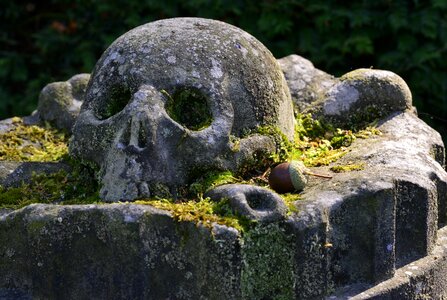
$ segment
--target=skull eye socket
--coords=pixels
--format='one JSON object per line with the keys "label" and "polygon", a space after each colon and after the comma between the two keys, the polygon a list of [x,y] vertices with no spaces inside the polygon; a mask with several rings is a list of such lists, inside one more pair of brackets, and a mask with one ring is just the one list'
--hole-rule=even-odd
{"label": "skull eye socket", "polygon": [[206,98],[198,89],[190,88],[183,88],[175,92],[172,97],[168,97],[165,107],[168,114],[174,121],[191,130],[195,130],[196,131],[201,130],[209,126],[212,122],[212,115]]}
{"label": "skull eye socket", "polygon": [[128,103],[131,99],[132,95],[129,89],[125,87],[121,86],[116,86],[111,89],[110,94],[108,98],[109,99],[107,103],[103,103],[99,108],[98,106],[96,112],[99,119],[103,120],[115,115],[124,109],[124,108]]}

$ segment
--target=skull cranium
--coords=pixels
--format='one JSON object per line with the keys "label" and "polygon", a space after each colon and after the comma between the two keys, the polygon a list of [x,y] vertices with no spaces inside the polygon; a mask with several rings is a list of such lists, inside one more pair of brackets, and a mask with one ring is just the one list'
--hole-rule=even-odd
{"label": "skull cranium", "polygon": [[[133,29],[116,40],[103,54],[95,68],[87,89],[86,98],[74,128],[70,148],[71,154],[85,161],[92,162],[100,166],[101,198],[108,201],[129,200],[147,197],[154,194],[160,185],[168,188],[171,192],[188,181],[194,171],[208,169],[235,170],[258,150],[276,151],[271,137],[257,135],[243,136],[258,127],[269,125],[277,127],[289,138],[293,138],[293,112],[290,94],[282,73],[275,59],[263,45],[249,34],[233,26],[217,21],[194,18],[178,18],[153,22]],[[238,147],[232,142],[239,138]]]}

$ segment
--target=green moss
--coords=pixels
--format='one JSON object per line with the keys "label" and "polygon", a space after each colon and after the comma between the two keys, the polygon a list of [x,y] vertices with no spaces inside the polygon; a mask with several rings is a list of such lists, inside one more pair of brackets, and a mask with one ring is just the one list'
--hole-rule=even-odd
{"label": "green moss", "polygon": [[363,170],[364,168],[364,164],[348,164],[346,165],[341,165],[333,166],[329,169],[332,171],[336,173],[348,172],[353,171]]}
{"label": "green moss", "polygon": [[193,222],[197,224],[201,224],[207,227],[211,228],[213,223],[215,223],[232,227],[242,232],[249,226],[250,221],[243,217],[233,214],[230,206],[226,200],[223,200],[219,202],[214,202],[207,198],[196,201],[192,200],[181,202],[174,202],[171,200],[164,199],[158,200],[139,200],[134,203],[139,204],[150,205],[171,212],[173,218],[180,222]]}
{"label": "green moss", "polygon": [[292,238],[279,224],[269,224],[264,226],[260,225],[254,227],[244,234],[242,248],[242,254],[244,263],[241,276],[242,299],[294,299],[294,285],[295,271],[293,252],[294,246]]}
{"label": "green moss", "polygon": [[366,127],[371,123],[383,117],[388,113],[384,114],[380,107],[377,106],[372,104],[372,105],[367,106],[360,111],[357,112],[349,116],[349,120],[348,124],[352,129],[357,131],[362,129],[362,128]]}
{"label": "green moss", "polygon": [[171,98],[169,93],[163,90],[162,93],[168,98],[165,106],[167,112],[172,119],[191,130],[201,130],[211,125],[212,121],[212,115],[206,97],[197,89],[187,88],[189,89],[181,89],[176,91]]}
{"label": "green moss", "polygon": [[330,124],[321,120],[314,119],[311,114],[298,114],[296,118],[295,133],[295,139],[292,143],[283,135],[279,129],[271,126],[263,126],[258,128],[256,133],[273,137],[277,147],[277,152],[269,154],[269,160],[263,158],[263,167],[255,166],[259,168],[258,173],[264,168],[268,166],[291,160],[301,160],[307,167],[318,166],[324,166],[336,161],[343,156],[349,151],[348,147],[353,143],[357,137],[365,138],[375,134],[381,134],[378,130],[371,127],[359,130],[347,130],[334,127]]}
{"label": "green moss", "polygon": [[189,192],[196,196],[204,195],[205,192],[214,187],[225,184],[235,183],[239,181],[230,171],[212,171],[204,174],[197,179],[191,184],[189,186]]}
{"label": "green moss", "polygon": [[98,202],[99,198],[97,191],[98,187],[91,170],[77,164],[73,163],[71,172],[67,172],[63,170],[50,174],[33,174],[32,178],[30,183],[23,184],[19,187],[15,187],[5,188],[0,186],[0,208],[8,208],[17,209],[33,203],[64,204],[88,204]]}
{"label": "green moss", "polygon": [[333,131],[333,127],[323,122],[313,118],[311,114],[298,114],[296,118],[295,130],[296,136],[299,140],[312,139],[320,138],[324,137],[327,132]]}
{"label": "green moss", "polygon": [[272,126],[261,126],[257,128],[256,133],[267,136],[273,137],[276,144],[276,149],[277,149],[276,153],[271,154],[271,158],[273,159],[273,162],[279,162],[287,160],[290,156],[293,148],[293,143],[283,134],[279,128]]}
{"label": "green moss", "polygon": [[300,194],[292,193],[285,193],[287,194],[282,194],[280,195],[286,205],[288,209],[288,215],[299,212],[295,205],[295,202],[302,199]]}
{"label": "green moss", "polygon": [[6,133],[0,133],[0,161],[19,161],[42,162],[57,161],[68,155],[68,145],[67,147],[68,138],[66,134],[48,126],[43,127],[35,126],[28,126],[23,123],[22,119],[16,117],[12,119],[12,127]]}
{"label": "green moss", "polygon": [[124,109],[124,108],[129,102],[132,96],[131,91],[127,87],[119,85],[111,87],[109,96],[110,101],[108,101],[102,105],[95,107],[96,115],[101,119],[106,119],[115,115]]}

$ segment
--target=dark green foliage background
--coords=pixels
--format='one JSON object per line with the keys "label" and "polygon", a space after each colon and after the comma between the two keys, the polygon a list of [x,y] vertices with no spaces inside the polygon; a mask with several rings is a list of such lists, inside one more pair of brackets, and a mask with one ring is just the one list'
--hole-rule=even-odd
{"label": "dark green foliage background", "polygon": [[179,16],[195,16],[218,19],[238,26],[255,36],[267,46],[277,58],[295,53],[310,59],[318,68],[337,76],[360,67],[371,67],[390,70],[398,74],[406,80],[413,93],[414,102],[423,118],[447,136],[447,129],[443,128],[447,121],[447,36],[447,0],[388,0],[366,1],[288,0],[261,0],[257,1],[241,0],[145,0],[92,1],[82,0],[19,1],[3,1],[0,12],[0,119],[14,115],[25,115],[35,109],[39,93],[46,83],[65,80],[75,74],[91,71],[96,61],[109,44],[120,35],[134,27],[158,19]]}

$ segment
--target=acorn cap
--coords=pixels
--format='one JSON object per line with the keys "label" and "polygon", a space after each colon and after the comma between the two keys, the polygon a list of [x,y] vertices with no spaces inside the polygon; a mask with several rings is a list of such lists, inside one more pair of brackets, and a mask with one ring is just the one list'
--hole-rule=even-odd
{"label": "acorn cap", "polygon": [[305,174],[307,170],[307,169],[301,161],[293,161],[289,163],[288,171],[289,171],[291,181],[293,186],[296,191],[302,191],[306,185],[307,183],[307,178]]}

